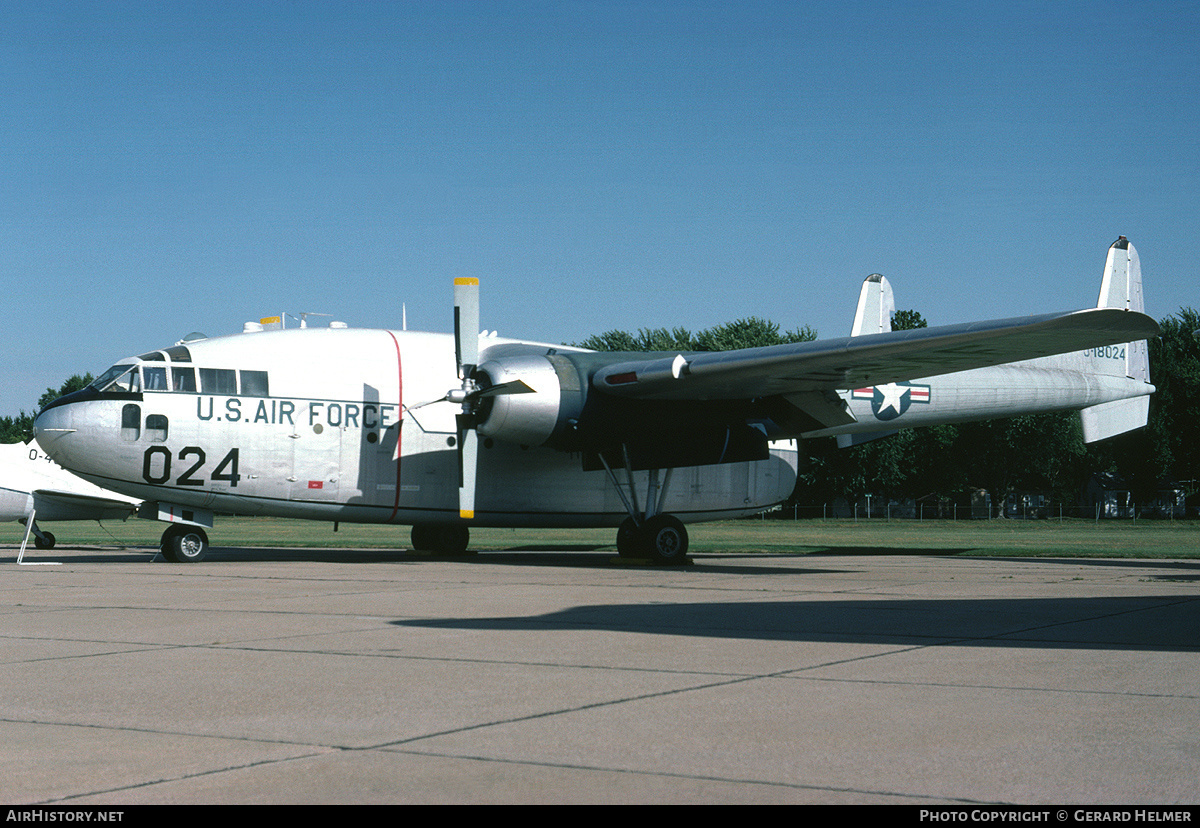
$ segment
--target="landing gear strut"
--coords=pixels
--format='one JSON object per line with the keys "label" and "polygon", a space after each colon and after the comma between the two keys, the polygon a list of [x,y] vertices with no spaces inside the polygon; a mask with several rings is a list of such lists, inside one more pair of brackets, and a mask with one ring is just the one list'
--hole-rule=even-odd
{"label": "landing gear strut", "polygon": [[677,517],[661,512],[672,471],[667,469],[660,486],[658,468],[649,471],[645,513],[640,511],[634,479],[627,452],[624,452],[628,491],[628,496],[602,455],[600,457],[611,482],[629,513],[618,529],[616,542],[619,556],[631,558],[647,558],[659,564],[678,565],[687,562],[688,536],[683,524]]}

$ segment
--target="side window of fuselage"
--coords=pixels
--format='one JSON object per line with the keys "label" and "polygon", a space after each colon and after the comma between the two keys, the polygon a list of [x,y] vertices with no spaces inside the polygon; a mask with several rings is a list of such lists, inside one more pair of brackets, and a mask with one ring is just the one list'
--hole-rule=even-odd
{"label": "side window of fuselage", "polygon": [[149,440],[153,442],[163,442],[167,439],[168,433],[168,418],[163,415],[150,414],[146,418],[146,434]]}
{"label": "side window of fuselage", "polygon": [[199,368],[201,391],[206,394],[237,395],[237,389],[236,372],[232,369],[217,369]]}
{"label": "side window of fuselage", "polygon": [[[263,371],[205,368],[195,368],[191,366],[170,365],[170,375],[166,365],[142,364],[140,378],[136,369],[130,370],[126,376],[108,386],[109,390],[122,390],[170,391],[195,393],[199,389],[202,393],[220,395],[259,397],[270,397],[267,371]],[[197,384],[197,370],[199,374],[199,384]]]}
{"label": "side window of fuselage", "polygon": [[260,397],[268,397],[269,395],[267,372],[263,371],[259,371],[241,370],[241,392],[243,396]]}
{"label": "side window of fuselage", "polygon": [[141,409],[139,405],[133,404],[125,404],[122,409],[122,440],[129,442],[135,442],[140,438],[141,424]]}

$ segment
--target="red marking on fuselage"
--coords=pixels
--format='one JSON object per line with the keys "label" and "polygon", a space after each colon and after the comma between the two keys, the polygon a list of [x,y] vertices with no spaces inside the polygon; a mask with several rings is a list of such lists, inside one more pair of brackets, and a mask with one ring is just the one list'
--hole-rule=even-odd
{"label": "red marking on fuselage", "polygon": [[404,419],[402,366],[401,351],[398,341],[393,332],[387,331],[395,346],[397,367],[398,411],[396,458],[396,471],[393,510],[388,522],[394,521],[398,512],[401,492],[402,429]]}

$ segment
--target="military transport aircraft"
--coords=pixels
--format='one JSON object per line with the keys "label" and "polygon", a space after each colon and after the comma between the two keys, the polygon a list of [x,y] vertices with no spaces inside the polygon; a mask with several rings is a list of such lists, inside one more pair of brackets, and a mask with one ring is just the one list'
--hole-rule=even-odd
{"label": "military transport aircraft", "polygon": [[140,514],[169,522],[161,542],[165,558],[195,562],[205,555],[214,512],[410,525],[413,547],[446,552],[465,551],[471,526],[617,526],[617,548],[624,555],[677,563],[687,554],[685,523],[754,514],[787,498],[794,487],[798,438],[842,434],[848,443],[880,436],[898,428],[1062,409],[1082,409],[1085,439],[1096,440],[1146,424],[1149,384],[1145,339],[1158,334],[1157,324],[1143,313],[1139,260],[1123,236],[1109,250],[1097,309],[895,332],[886,323],[892,293],[885,279],[873,275],[864,282],[852,337],[709,353],[608,353],[507,339],[479,330],[478,280],[455,279],[455,334],[331,327],[270,330],[251,322],[240,335],[195,339],[117,362],[88,387],[45,406],[34,423],[37,440],[61,465],[98,484],[149,501]]}
{"label": "military transport aircraft", "polygon": [[72,474],[55,463],[33,443],[0,444],[0,522],[19,521],[27,526],[21,549],[22,556],[30,534],[34,535],[36,548],[47,549],[54,547],[55,536],[37,525],[38,518],[45,521],[125,519],[133,513],[140,501],[101,488]]}

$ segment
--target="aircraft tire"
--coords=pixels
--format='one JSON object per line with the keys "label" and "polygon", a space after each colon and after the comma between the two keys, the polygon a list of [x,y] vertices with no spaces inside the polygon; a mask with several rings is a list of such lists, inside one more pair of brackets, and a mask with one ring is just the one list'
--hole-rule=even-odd
{"label": "aircraft tire", "polygon": [[420,524],[414,524],[411,531],[411,540],[413,549],[419,551],[432,552],[445,555],[457,555],[465,553],[469,544],[469,530],[466,526],[454,524],[450,525]]}
{"label": "aircraft tire", "polygon": [[647,557],[644,548],[645,544],[640,543],[641,535],[638,527],[632,517],[627,517],[621,524],[617,531],[616,544],[619,557],[636,558]]}
{"label": "aircraft tire", "polygon": [[686,560],[688,548],[688,535],[683,523],[671,514],[659,514],[647,520],[640,530],[642,544],[650,559],[659,564],[678,565]]}
{"label": "aircraft tire", "polygon": [[203,560],[208,550],[209,543],[206,533],[198,527],[192,526],[172,526],[167,529],[162,536],[161,549],[163,556],[169,561],[179,563],[195,563]]}
{"label": "aircraft tire", "polygon": [[413,550],[422,551],[432,551],[434,547],[434,543],[432,527],[426,524],[414,524],[411,529],[411,542]]}
{"label": "aircraft tire", "polygon": [[460,555],[465,553],[469,545],[469,528],[459,524],[449,524],[443,526],[431,527],[435,551],[441,554],[450,555]]}
{"label": "aircraft tire", "polygon": [[49,532],[43,532],[41,537],[35,536],[34,541],[36,549],[50,549],[54,547],[56,540],[55,536]]}

